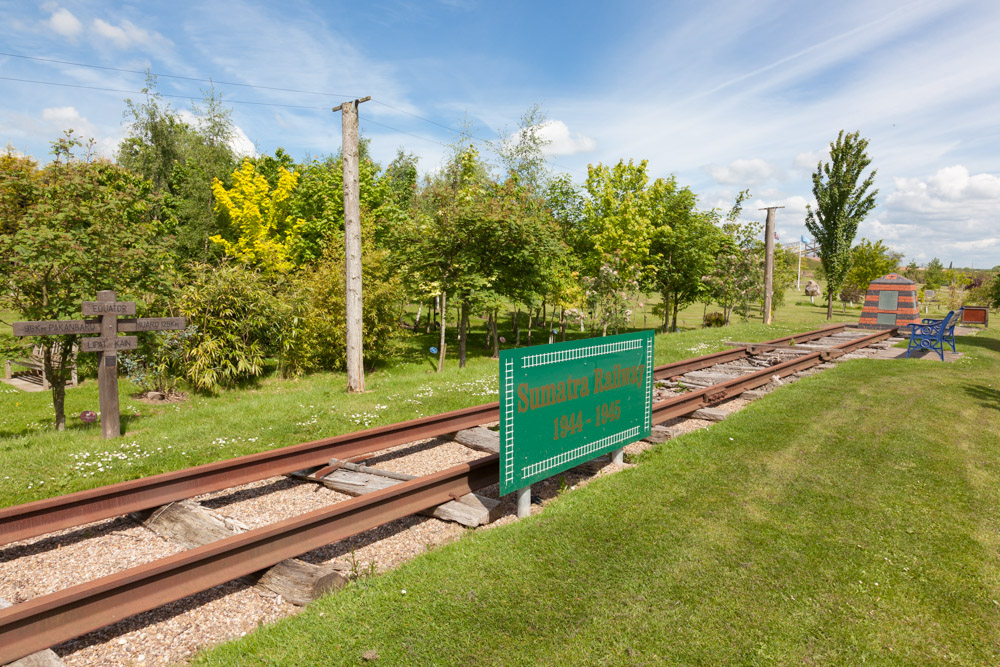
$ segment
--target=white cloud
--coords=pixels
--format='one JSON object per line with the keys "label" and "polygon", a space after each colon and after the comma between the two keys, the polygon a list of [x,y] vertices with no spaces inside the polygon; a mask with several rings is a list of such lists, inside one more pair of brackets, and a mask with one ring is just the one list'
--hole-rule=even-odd
{"label": "white cloud", "polygon": [[117,26],[98,18],[93,20],[91,27],[92,31],[103,40],[121,49],[127,49],[134,46],[147,47],[157,47],[163,44],[170,45],[170,41],[157,32],[149,31],[139,27],[127,20],[123,20]]}
{"label": "white cloud", "polygon": [[722,184],[749,185],[757,185],[773,179],[782,177],[779,169],[762,159],[755,158],[753,159],[738,159],[725,166],[714,165],[707,168],[715,182]]}
{"label": "white cloud", "polygon": [[825,161],[829,160],[829,155],[828,148],[820,151],[813,151],[800,153],[793,159],[793,167],[812,173],[820,161]]}
{"label": "white cloud", "polygon": [[96,127],[73,106],[66,106],[62,107],[52,107],[43,109],[41,118],[59,133],[72,128],[76,136],[86,140],[96,135]]}
{"label": "white cloud", "polygon": [[[231,150],[239,157],[255,157],[259,154],[254,143],[247,135],[242,128],[233,123],[233,133],[229,140],[228,144]],[[182,109],[177,112],[178,117],[185,123],[195,128],[200,128],[203,122],[203,119],[187,109]]]}
{"label": "white cloud", "polygon": [[544,154],[553,156],[568,155],[591,152],[596,149],[596,141],[592,138],[583,135],[579,133],[573,134],[565,123],[559,120],[550,120],[538,126],[538,133],[541,138],[548,142],[542,149]]}
{"label": "white cloud", "polygon": [[68,10],[64,8],[54,9],[50,17],[45,24],[55,32],[66,37],[74,37],[82,31],[83,27],[82,23]]}

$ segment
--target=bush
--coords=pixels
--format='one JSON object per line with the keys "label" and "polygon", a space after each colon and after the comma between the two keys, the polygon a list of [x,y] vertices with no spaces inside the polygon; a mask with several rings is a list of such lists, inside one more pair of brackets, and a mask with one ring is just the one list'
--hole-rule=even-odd
{"label": "bush", "polygon": [[175,391],[178,380],[185,376],[185,351],[188,341],[197,335],[197,327],[192,325],[181,331],[169,331],[153,333],[144,335],[139,347],[135,352],[128,352],[122,355],[121,366],[128,378],[144,393],[156,391],[169,394]]}
{"label": "bush", "polygon": [[196,388],[212,392],[262,374],[266,355],[280,350],[280,339],[286,308],[283,300],[275,295],[277,288],[258,273],[235,264],[225,264],[219,267],[196,265],[190,283],[181,290],[180,309],[195,329],[184,343],[185,376]]}
{"label": "bush", "polygon": [[[297,374],[320,370],[342,370],[346,368],[345,260],[342,247],[334,245],[328,248],[319,263],[295,277],[289,301],[290,308],[289,321],[283,341],[282,370],[283,374]],[[401,287],[399,277],[390,270],[387,250],[366,250],[363,254],[363,349],[366,368],[384,361],[391,356],[395,348],[396,324]]]}
{"label": "bush", "polygon": [[704,316],[703,325],[705,327],[721,327],[725,325],[725,316],[720,312],[714,312],[708,313]]}

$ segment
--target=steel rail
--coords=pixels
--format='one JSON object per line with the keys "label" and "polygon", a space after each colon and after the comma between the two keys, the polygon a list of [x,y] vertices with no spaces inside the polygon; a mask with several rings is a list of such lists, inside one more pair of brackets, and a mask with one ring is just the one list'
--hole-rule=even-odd
{"label": "steel rail", "polygon": [[[664,379],[709,367],[714,365],[742,359],[751,356],[746,347],[735,347],[735,348],[659,366],[654,368],[654,379]],[[767,341],[762,344],[780,345],[784,343],[790,343],[793,339],[797,342],[805,342],[829,336],[846,329],[846,324],[836,324],[815,330]]]}
{"label": "steel rail", "polygon": [[270,567],[284,560],[432,507],[497,482],[499,478],[498,454],[483,458],[332,505],[309,513],[241,534],[21,603],[0,611],[0,664],[5,664],[123,619]]}
{"label": "steel rail", "polygon": [[436,437],[500,419],[498,403],[491,403],[240,457],[105,486],[0,509],[0,546],[57,530],[159,506],[175,501],[244,484],[314,466],[327,464],[331,458],[343,459],[376,452],[394,446],[422,439]]}
{"label": "steel rail", "polygon": [[652,408],[652,420],[654,424],[660,424],[674,418],[688,415],[699,409],[739,395],[745,391],[769,384],[774,376],[784,377],[827,361],[891,336],[896,330],[890,329],[878,332],[833,346],[826,350],[819,350],[773,366],[700,389],[676,396],[656,404]]}
{"label": "steel rail", "polygon": [[[499,455],[493,455],[399,484],[296,517],[37,598],[0,611],[0,664],[10,662],[115,622],[261,570],[314,549],[439,504],[499,481]],[[886,330],[852,340],[707,388],[668,399],[654,406],[654,421],[658,423],[771,381],[774,375],[783,377],[891,336],[895,330]]]}
{"label": "steel rail", "polygon": [[[426,438],[437,437],[499,419],[498,403],[491,403],[301,444],[155,475],[0,509],[0,546],[63,529],[160,506],[175,501],[244,484],[310,467],[325,465],[332,458],[342,459],[369,454],[394,446]],[[654,377],[669,377],[750,356],[745,347],[728,350],[654,368]],[[844,323],[765,342],[772,345],[796,340],[802,342],[828,336],[845,328]]]}

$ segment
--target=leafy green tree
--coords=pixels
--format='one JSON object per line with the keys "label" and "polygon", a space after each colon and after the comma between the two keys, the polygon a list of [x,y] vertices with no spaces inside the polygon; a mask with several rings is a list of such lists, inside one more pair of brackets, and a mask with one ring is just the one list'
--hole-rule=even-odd
{"label": "leafy green tree", "polygon": [[[294,277],[288,299],[292,307],[282,334],[282,372],[288,375],[321,370],[342,370],[346,368],[345,256],[343,248],[331,245],[321,260],[306,267]],[[389,250],[373,248],[370,239],[364,239],[363,259],[364,271],[363,348],[367,367],[387,360],[394,351],[397,332],[396,307],[401,280],[389,263]]]}
{"label": "leafy green tree", "polygon": [[740,224],[738,221],[744,202],[751,197],[749,190],[740,192],[722,224],[713,271],[704,278],[709,289],[706,295],[722,307],[725,324],[729,324],[732,313],[737,306],[742,306],[743,317],[748,317],[750,303],[760,300],[763,296],[764,244],[760,239],[763,226],[757,223]]}
{"label": "leafy green tree", "polygon": [[850,267],[845,278],[845,284],[851,286],[855,291],[862,292],[866,291],[870,282],[896,270],[902,258],[901,253],[894,252],[880,240],[873,242],[863,238],[860,243],[852,248],[851,253]]}
{"label": "leafy green tree", "polygon": [[924,283],[925,289],[930,289],[935,290],[941,287],[945,281],[945,270],[941,261],[935,256],[927,265],[924,271]]}
{"label": "leafy green tree", "polygon": [[228,188],[236,162],[230,143],[234,133],[230,110],[223,106],[221,98],[213,89],[208,91],[202,104],[192,108],[197,121],[193,124],[186,123],[155,89],[156,76],[149,76],[143,89],[144,101],[126,100],[125,121],[130,133],[119,146],[117,162],[131,171],[151,181],[158,196],[156,216],[162,220],[176,237],[175,251],[180,259],[207,261],[213,254],[213,247],[208,238],[224,232],[216,213],[211,183],[217,178]]}
{"label": "leafy green tree", "polygon": [[903,275],[907,278],[916,282],[918,282],[920,275],[920,268],[915,259],[912,259],[903,270]]}
{"label": "leafy green tree", "polygon": [[[588,177],[584,186],[586,193],[579,228],[580,234],[574,239],[578,244],[588,302],[605,336],[610,326],[618,327],[622,322],[629,294],[651,277],[650,247],[653,233],[652,215],[653,201],[647,186],[646,160],[636,164],[630,160],[627,164],[622,160],[612,168],[601,164],[588,166]],[[666,188],[662,183],[657,188]]]}
{"label": "leafy green tree", "polygon": [[851,247],[859,224],[876,205],[877,190],[872,190],[876,170],[862,178],[871,161],[867,154],[868,141],[857,132],[845,134],[842,129],[837,138],[830,146],[830,162],[818,164],[812,178],[816,209],[807,204],[806,227],[819,244],[822,263],[827,282],[827,319],[832,319],[834,295],[838,294],[850,268]]}
{"label": "leafy green tree", "polygon": [[289,202],[298,181],[298,174],[283,167],[278,167],[273,186],[253,161],[245,159],[233,175],[231,188],[227,188],[217,179],[211,184],[216,200],[216,209],[229,221],[235,241],[230,241],[220,235],[212,236],[210,240],[222,247],[225,254],[251,266],[260,268],[266,272],[285,273],[293,268],[292,248],[304,224],[303,220],[289,215]]}
{"label": "leafy green tree", "polygon": [[671,176],[658,188],[653,188],[652,217],[654,228],[650,249],[653,269],[653,286],[661,294],[664,318],[663,329],[676,331],[678,311],[703,297],[709,289],[703,278],[712,272],[720,240],[720,231],[714,224],[713,216],[696,210],[697,198],[688,187],[678,188],[675,177]]}
{"label": "leafy green tree", "polygon": [[[5,304],[29,320],[79,319],[82,300],[92,300],[99,290],[114,289],[122,300],[134,300],[151,307],[171,293],[173,262],[163,224],[152,214],[158,207],[151,183],[114,164],[89,155],[84,159],[75,159],[74,150],[82,144],[70,134],[53,143],[54,161],[24,181],[24,164],[12,170],[0,170],[0,200],[13,188],[24,197],[20,217],[5,224],[5,233],[0,234],[0,262],[3,279],[2,297]],[[51,382],[57,429],[65,428],[64,398],[70,371],[70,354],[79,336],[39,336],[36,343],[43,347],[45,371]]]}

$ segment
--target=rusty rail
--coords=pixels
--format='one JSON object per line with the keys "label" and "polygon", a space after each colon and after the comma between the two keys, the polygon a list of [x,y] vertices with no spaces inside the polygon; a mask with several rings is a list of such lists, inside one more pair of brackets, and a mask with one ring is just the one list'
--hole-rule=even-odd
{"label": "rusty rail", "polygon": [[774,376],[785,377],[889,337],[895,333],[896,328],[878,332],[833,346],[827,350],[819,350],[767,368],[701,389],[689,392],[654,405],[652,409],[653,423],[659,424],[674,418],[687,415],[699,409],[739,395],[743,392],[768,384]]}
{"label": "rusty rail", "polygon": [[151,476],[0,509],[0,545],[99,520],[159,506],[178,500],[232,487],[314,466],[327,464],[331,458],[343,459],[376,452],[394,446],[426,438],[436,437],[499,419],[498,403],[491,403],[329,438]]}
{"label": "rusty rail", "polygon": [[0,610],[0,664],[5,664],[117,621],[267,568],[281,561],[431,507],[497,482],[499,478],[498,455],[493,455],[399,484],[290,519],[228,538]]}
{"label": "rusty rail", "polygon": [[[498,455],[493,455],[399,484],[296,517],[28,601],[0,611],[0,664],[10,662],[115,622],[255,572],[314,549],[423,510],[497,482],[499,474]],[[770,382],[774,375],[783,377],[891,336],[896,330],[885,330],[861,337],[710,387],[677,396],[653,406],[654,422],[659,423]],[[427,433],[497,411],[497,403],[292,447],[301,449],[303,457],[310,448],[377,446],[366,442],[382,437],[380,448],[400,437],[414,438],[415,427]],[[188,470],[209,469],[218,476],[228,461]],[[303,467],[301,459],[296,458],[295,469]],[[232,459],[237,462],[262,455]],[[399,429],[410,428],[403,437]],[[282,466],[292,466],[279,457]],[[175,473],[155,477],[168,478]]]}
{"label": "rusty rail", "polygon": [[[391,447],[426,438],[437,437],[500,419],[497,402],[343,435],[114,484],[0,509],[0,546],[62,529],[160,506],[175,501],[244,484],[310,467],[324,465],[332,458],[344,459],[373,453]],[[653,377],[663,378],[749,356],[746,348],[737,348],[657,367]],[[839,324],[766,342],[778,344],[794,339],[801,342],[823,337],[844,329],[845,325]]]}

